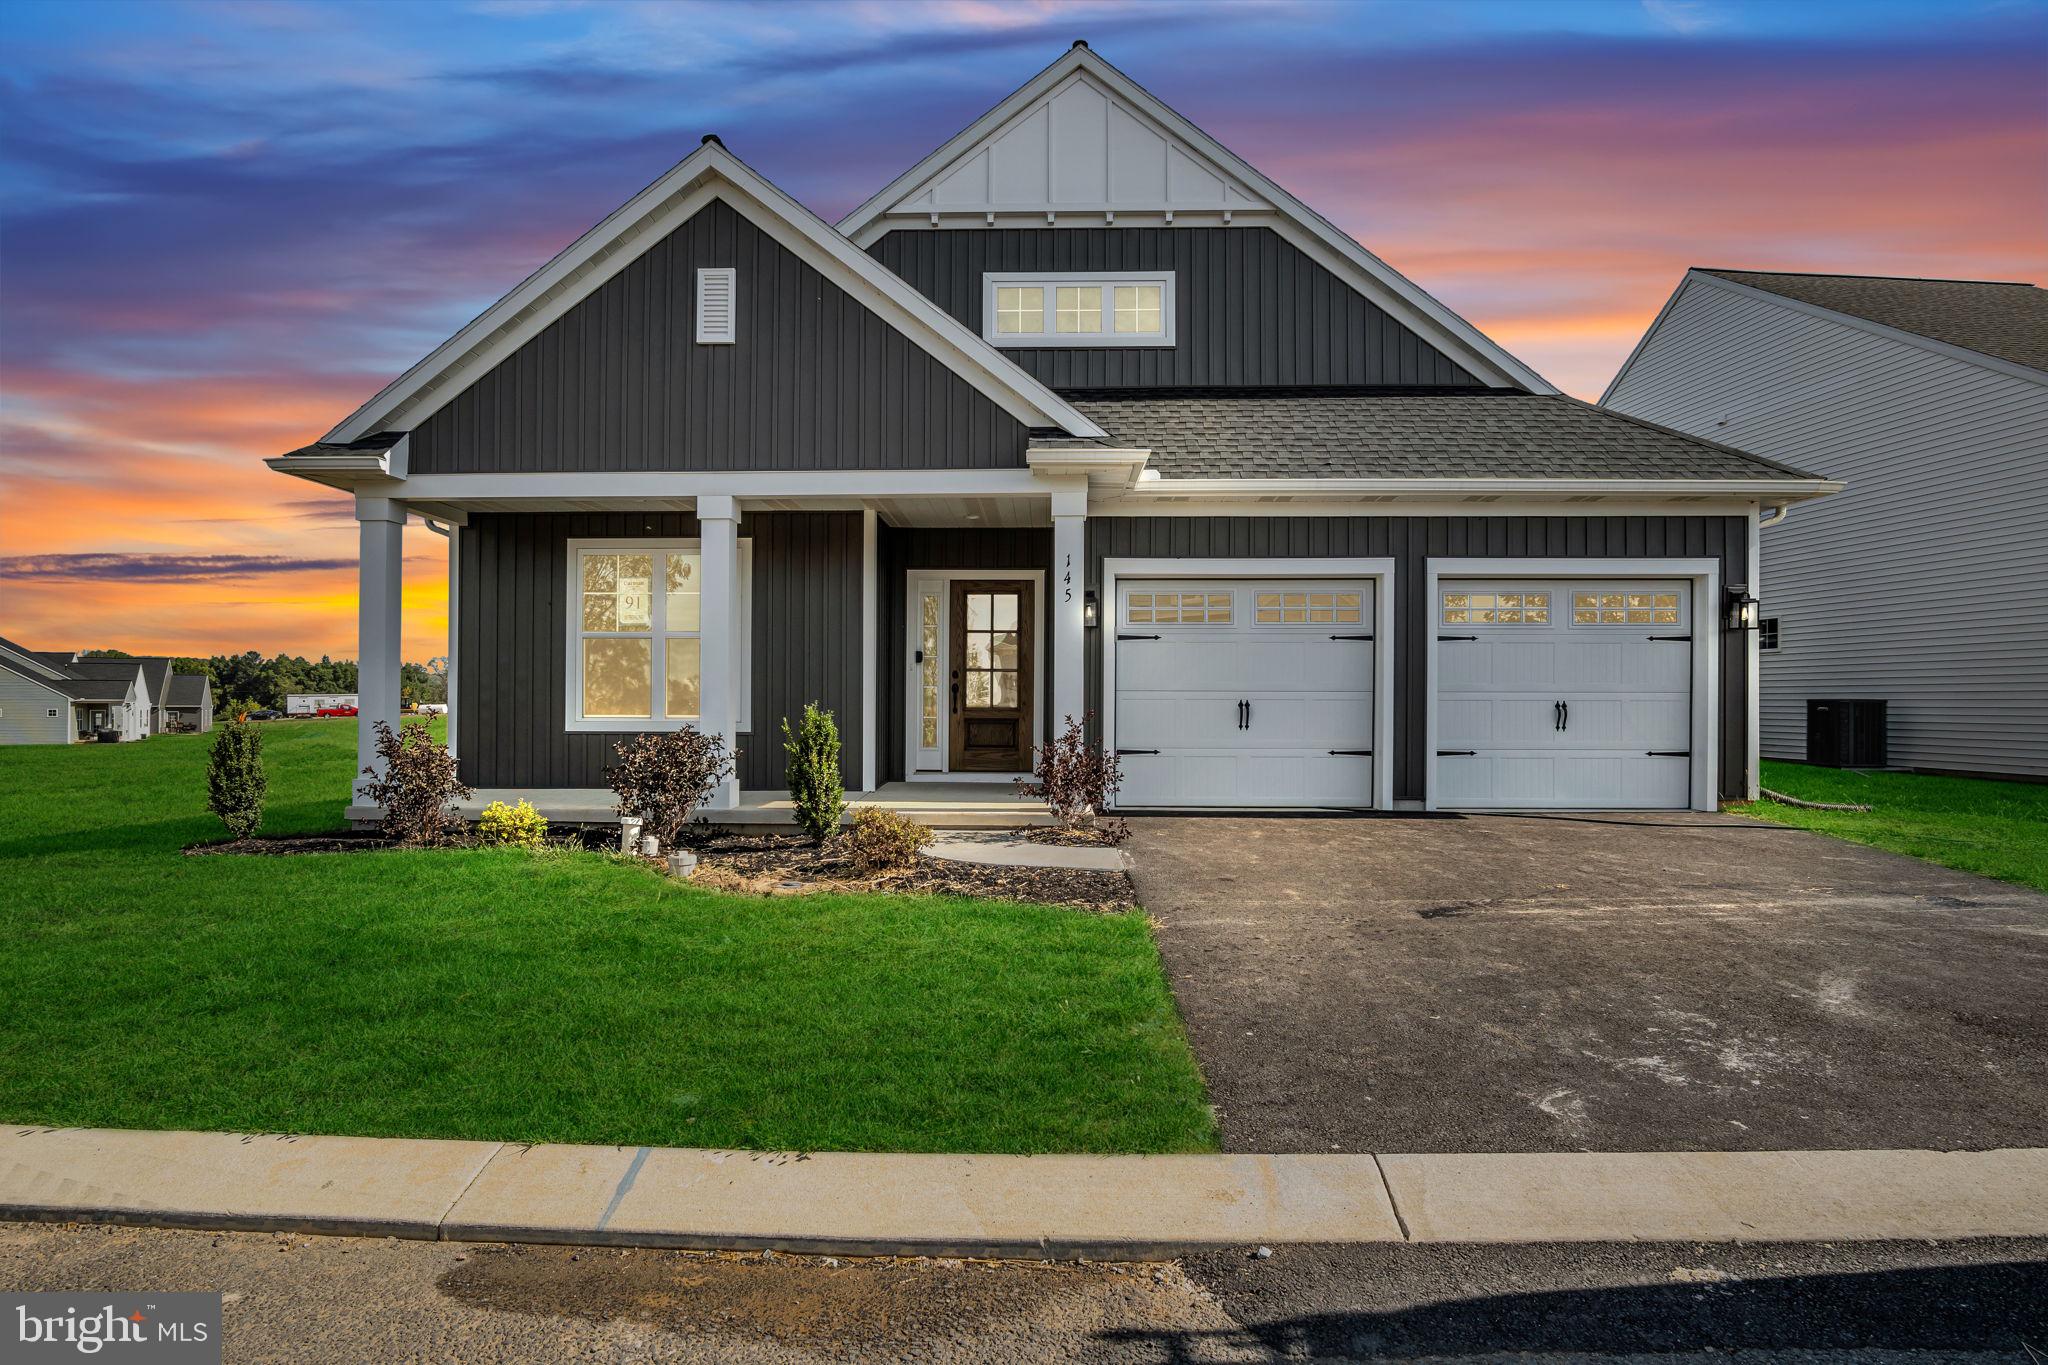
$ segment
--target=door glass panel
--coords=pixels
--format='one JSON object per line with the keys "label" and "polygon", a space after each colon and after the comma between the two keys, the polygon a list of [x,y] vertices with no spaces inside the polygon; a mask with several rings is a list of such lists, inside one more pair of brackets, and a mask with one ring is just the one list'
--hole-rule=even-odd
{"label": "door glass panel", "polygon": [[1021,596],[1017,593],[968,593],[966,600],[966,626],[963,644],[965,705],[970,708],[1011,708],[1021,705],[1021,643],[1020,624]]}

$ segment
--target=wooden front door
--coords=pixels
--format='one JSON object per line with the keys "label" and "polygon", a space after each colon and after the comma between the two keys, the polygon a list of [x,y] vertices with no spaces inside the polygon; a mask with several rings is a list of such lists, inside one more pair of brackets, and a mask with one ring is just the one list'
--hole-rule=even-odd
{"label": "wooden front door", "polygon": [[953,584],[950,613],[950,767],[952,771],[1023,772],[1030,770],[1033,727],[1032,700],[1034,657],[1032,584],[1027,581],[963,581]]}

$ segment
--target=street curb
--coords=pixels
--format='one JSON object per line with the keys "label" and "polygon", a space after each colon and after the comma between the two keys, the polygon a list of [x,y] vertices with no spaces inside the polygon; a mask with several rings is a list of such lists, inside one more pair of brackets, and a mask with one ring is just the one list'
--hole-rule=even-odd
{"label": "street curb", "polygon": [[22,1127],[0,1131],[0,1220],[121,1224],[190,1229],[810,1254],[1148,1260],[1256,1244],[1840,1241],[2048,1236],[2048,1149],[1829,1152],[1020,1156],[768,1152]]}

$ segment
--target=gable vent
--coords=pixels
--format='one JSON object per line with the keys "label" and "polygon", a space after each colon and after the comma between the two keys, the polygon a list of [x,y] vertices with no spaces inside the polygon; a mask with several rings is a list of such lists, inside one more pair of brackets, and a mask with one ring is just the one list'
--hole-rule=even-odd
{"label": "gable vent", "polygon": [[697,272],[696,325],[696,341],[701,344],[730,344],[736,341],[736,268],[700,268]]}

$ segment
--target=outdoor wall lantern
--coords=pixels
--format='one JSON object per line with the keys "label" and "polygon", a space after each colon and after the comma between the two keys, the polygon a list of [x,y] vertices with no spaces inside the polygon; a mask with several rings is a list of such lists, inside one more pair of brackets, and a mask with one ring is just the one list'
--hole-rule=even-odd
{"label": "outdoor wall lantern", "polygon": [[1757,598],[1749,594],[1747,586],[1738,584],[1727,586],[1726,628],[1730,630],[1754,630],[1758,628],[1760,619],[1760,604]]}
{"label": "outdoor wall lantern", "polygon": [[1092,590],[1084,591],[1084,608],[1083,612],[1084,628],[1092,629],[1097,627],[1099,623],[1099,605],[1097,593]]}

